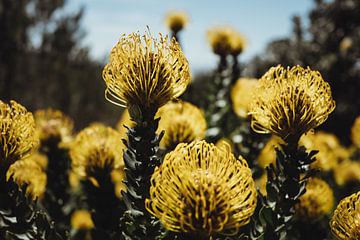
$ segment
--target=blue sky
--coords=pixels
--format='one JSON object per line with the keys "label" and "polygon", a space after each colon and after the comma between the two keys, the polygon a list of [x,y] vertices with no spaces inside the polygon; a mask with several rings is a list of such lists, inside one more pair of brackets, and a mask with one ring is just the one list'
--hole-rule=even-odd
{"label": "blue sky", "polygon": [[121,34],[137,31],[143,33],[148,25],[154,36],[157,32],[168,33],[163,19],[168,10],[185,10],[190,16],[190,22],[188,26],[181,34],[183,49],[190,62],[193,71],[215,68],[217,58],[212,53],[206,41],[206,32],[210,27],[220,25],[231,25],[246,36],[248,41],[248,46],[241,58],[243,60],[248,60],[253,56],[262,52],[269,41],[289,35],[291,31],[291,17],[295,14],[305,17],[314,4],[312,0],[196,0],[69,0],[67,9],[71,11],[81,6],[85,6],[85,15],[82,24],[86,33],[84,43],[91,48],[91,54],[98,59],[105,61],[109,52]]}

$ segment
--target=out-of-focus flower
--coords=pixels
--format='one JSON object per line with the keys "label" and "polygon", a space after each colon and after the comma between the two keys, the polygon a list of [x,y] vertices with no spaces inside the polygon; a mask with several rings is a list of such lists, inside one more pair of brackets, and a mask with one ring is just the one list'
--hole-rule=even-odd
{"label": "out-of-focus flower", "polygon": [[177,33],[183,29],[188,24],[189,20],[188,14],[187,13],[183,11],[173,10],[174,11],[169,11],[166,15],[165,22],[167,26],[172,32]]}
{"label": "out-of-focus flower", "polygon": [[307,150],[316,150],[320,151],[316,155],[316,161],[311,164],[311,168],[318,169],[324,171],[329,171],[333,169],[337,166],[338,162],[338,156],[335,152],[336,149],[340,148],[340,144],[336,136],[333,134],[328,133],[319,131],[314,134],[310,133],[302,136],[300,140],[300,144],[304,145]]}
{"label": "out-of-focus flower", "polygon": [[122,114],[116,126],[116,128],[121,135],[122,136],[124,136],[121,138],[127,138],[126,136],[127,130],[124,126],[130,127],[134,127],[135,123],[132,121],[131,120],[129,113],[130,112],[126,109],[125,109]]}
{"label": "out-of-focus flower", "polygon": [[160,144],[163,148],[171,150],[175,148],[179,143],[189,143],[195,140],[202,140],[205,136],[206,126],[206,122],[205,117],[203,111],[194,105],[190,103],[182,101],[177,101],[175,102],[170,102],[165,105],[159,109],[157,116],[160,117],[159,127],[159,131],[165,130],[165,134],[161,140]]}
{"label": "out-of-focus flower", "polygon": [[86,230],[95,228],[94,227],[94,224],[92,220],[90,212],[86,210],[77,210],[72,214],[71,219],[71,227],[74,229],[78,230],[82,229]]}
{"label": "out-of-focus flower", "polygon": [[146,207],[149,212],[160,219],[165,228],[172,231],[179,232],[185,232],[201,234],[209,236],[216,233],[227,234],[233,234],[237,232],[239,228],[249,222],[250,218],[254,211],[257,203],[255,184],[251,172],[245,160],[241,157],[237,160],[231,152],[230,146],[218,148],[212,144],[209,144],[204,141],[200,141],[189,144],[179,144],[175,150],[167,154],[161,166],[156,168],[151,180],[150,199],[146,199]]}
{"label": "out-of-focus flower", "polygon": [[297,141],[303,133],[305,133],[323,123],[331,112],[335,109],[335,102],[332,98],[329,83],[325,82],[318,71],[313,71],[309,68],[304,68],[297,66],[286,69],[280,66],[273,67],[261,77],[255,90],[256,94],[253,95],[254,99],[250,108],[250,113],[252,117],[251,125],[254,131],[260,133],[272,133],[279,136],[286,141]]}
{"label": "out-of-focus flower", "polygon": [[49,109],[35,111],[34,115],[36,124],[36,128],[41,142],[45,142],[52,139],[58,141],[62,144],[66,144],[70,142],[72,138],[73,129],[74,125],[73,120],[60,111],[49,108]]}
{"label": "out-of-focus flower", "polygon": [[87,178],[94,183],[95,187],[98,183],[97,180],[97,176],[102,173],[109,174],[114,170],[123,170],[124,166],[123,157],[123,145],[121,139],[121,135],[115,130],[109,127],[102,125],[93,125],[81,131],[77,136],[70,150],[70,156],[72,160],[72,169],[80,178]]}
{"label": "out-of-focus flower", "polygon": [[28,112],[23,106],[14,101],[10,101],[10,104],[7,104],[1,101],[0,102],[0,129],[1,133],[0,142],[0,171],[6,171],[11,164],[20,159],[27,157],[39,144],[39,140],[35,130],[35,124],[34,119],[32,113]]}
{"label": "out-of-focus flower", "polygon": [[105,94],[107,99],[114,104],[121,106],[131,106],[135,105],[144,109],[150,107],[161,107],[169,101],[178,97],[184,92],[190,81],[190,74],[188,61],[174,38],[170,42],[168,38],[160,36],[158,40],[149,35],[140,36],[140,34],[133,33],[127,36],[123,35],[115,47],[111,51],[109,63],[105,67],[103,73],[103,77],[107,86]]}
{"label": "out-of-focus flower", "polygon": [[212,28],[208,30],[207,35],[209,43],[214,53],[223,56],[225,56],[229,54],[237,55],[241,53],[245,47],[245,43],[246,41],[244,36],[233,28],[229,26],[218,26]]}
{"label": "out-of-focus flower", "polygon": [[26,184],[26,195],[34,199],[43,197],[46,187],[47,182],[47,178],[46,174],[43,170],[40,165],[33,161],[19,160],[10,166],[10,167],[6,174],[7,180],[12,179],[18,185],[21,190]]}
{"label": "out-of-focus flower", "polygon": [[243,118],[247,118],[251,101],[253,100],[253,89],[254,91],[256,84],[257,86],[257,79],[253,78],[239,78],[235,84],[232,88],[231,93],[231,98],[233,105],[233,109],[236,114],[240,117]]}
{"label": "out-of-focus flower", "polygon": [[348,51],[353,45],[353,40],[349,37],[344,37],[341,41],[339,45],[339,49],[342,54],[346,54]]}
{"label": "out-of-focus flower", "polygon": [[360,191],[353,194],[341,200],[336,209],[330,222],[330,226],[332,231],[337,238],[341,240],[356,240],[360,239]]}
{"label": "out-of-focus flower", "polygon": [[329,185],[324,181],[318,178],[310,178],[306,185],[306,192],[300,197],[299,201],[295,206],[296,214],[303,220],[314,220],[318,219],[327,214],[330,213],[333,208],[334,203],[334,199],[333,192]]}
{"label": "out-of-focus flower", "polygon": [[126,191],[126,186],[123,181],[124,181],[125,177],[125,173],[123,169],[119,169],[121,170],[113,170],[111,173],[111,177],[115,187],[115,192],[116,196],[120,199],[122,198],[122,194],[121,193],[122,191]]}
{"label": "out-of-focus flower", "polygon": [[275,147],[282,143],[281,139],[276,136],[272,136],[261,151],[257,159],[257,162],[260,167],[265,168],[270,164],[273,163],[275,163],[276,158],[276,154]]}
{"label": "out-of-focus flower", "polygon": [[265,196],[267,195],[266,187],[267,181],[267,174],[263,173],[261,177],[255,180],[256,187],[257,187],[262,195]]}
{"label": "out-of-focus flower", "polygon": [[356,161],[346,160],[338,164],[336,168],[334,168],[334,176],[336,183],[340,186],[346,185],[348,183],[352,182],[357,183],[355,182],[360,182],[360,163]]}
{"label": "out-of-focus flower", "polygon": [[36,163],[45,171],[47,168],[48,164],[48,160],[47,156],[39,152],[35,152],[28,157],[22,160],[25,161],[32,161]]}
{"label": "out-of-focus flower", "polygon": [[357,146],[359,149],[360,147],[360,116],[358,117],[357,117],[352,127],[351,132],[351,136],[353,144]]}

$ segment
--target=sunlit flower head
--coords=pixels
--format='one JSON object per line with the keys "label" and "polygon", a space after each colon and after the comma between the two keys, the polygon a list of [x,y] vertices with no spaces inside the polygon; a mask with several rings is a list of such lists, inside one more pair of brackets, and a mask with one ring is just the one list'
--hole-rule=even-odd
{"label": "sunlit flower head", "polygon": [[104,172],[109,174],[114,170],[120,170],[124,168],[123,155],[123,145],[121,139],[121,135],[115,130],[109,127],[97,124],[84,129],[77,136],[70,150],[70,156],[72,160],[72,169],[80,178],[87,178],[97,185],[97,176]]}
{"label": "sunlit flower head", "polygon": [[272,133],[279,136],[286,141],[290,140],[295,141],[299,139],[301,135],[318,126],[324,122],[328,116],[335,108],[335,101],[332,99],[330,85],[325,82],[318,71],[314,71],[309,68],[303,68],[299,66],[284,68],[280,65],[273,67],[261,77],[255,90],[254,99],[251,104],[250,111],[252,118],[251,126],[255,132],[262,133]]}
{"label": "sunlit flower head", "polygon": [[336,183],[340,186],[342,186],[352,182],[355,183],[360,183],[360,162],[356,161],[346,160],[337,165],[334,169],[334,176]]}
{"label": "sunlit flower head", "polygon": [[22,187],[26,186],[26,195],[32,199],[41,198],[43,197],[46,187],[47,182],[47,178],[46,174],[43,170],[40,165],[33,161],[23,160],[19,160],[10,166],[9,170],[8,170],[6,175],[8,180],[12,179],[19,187],[20,190]]}
{"label": "sunlit flower head", "polygon": [[243,118],[247,118],[251,101],[253,100],[253,91],[255,88],[257,84],[257,79],[253,78],[239,78],[231,90],[231,98],[234,112],[240,117]]}
{"label": "sunlit flower head", "polygon": [[110,60],[103,70],[103,77],[107,86],[106,93],[106,98],[111,102],[120,106],[137,106],[141,108],[160,107],[169,101],[178,97],[184,92],[190,81],[190,74],[188,62],[175,39],[169,40],[168,37],[159,36],[159,39],[155,39],[149,34],[142,36],[136,33],[133,33],[127,36],[123,35],[117,44],[112,50],[110,56]]}
{"label": "sunlit flower head", "polygon": [[320,151],[316,155],[316,161],[311,164],[312,168],[324,171],[328,171],[332,170],[337,166],[338,162],[338,156],[335,151],[340,147],[339,139],[338,141],[337,137],[333,134],[320,131],[314,134],[310,133],[302,136],[300,140],[300,144],[304,146],[308,151],[315,150]]}
{"label": "sunlit flower head", "polygon": [[257,162],[260,167],[265,168],[270,164],[273,163],[275,163],[276,157],[276,153],[275,148],[281,143],[282,143],[281,139],[276,136],[272,136],[261,151],[259,155],[258,154]]}
{"label": "sunlit flower head", "polygon": [[89,229],[93,229],[94,227],[94,223],[93,223],[91,215],[89,211],[85,210],[77,210],[72,214],[71,219],[71,226],[72,228],[77,230],[84,229],[84,230]]}
{"label": "sunlit flower head", "polygon": [[229,26],[219,26],[215,27],[212,27],[212,28],[208,30],[207,35],[208,40],[211,47],[214,53],[223,56],[225,56],[229,54],[237,55],[241,53],[245,47],[246,41],[244,36],[240,33],[236,31],[233,27]]}
{"label": "sunlit flower head", "polygon": [[358,117],[357,117],[352,127],[351,132],[351,136],[353,144],[357,146],[359,149],[360,147],[360,116]]}
{"label": "sunlit flower head", "polygon": [[32,113],[28,112],[23,106],[14,101],[10,101],[10,104],[7,104],[1,101],[0,102],[0,129],[1,133],[0,142],[0,168],[5,172],[12,163],[27,156],[38,146],[39,140],[35,130],[35,124],[34,119]]}
{"label": "sunlit flower head", "polygon": [[296,213],[300,219],[305,220],[303,221],[310,220],[315,220],[320,218],[325,215],[330,213],[333,208],[334,203],[334,199],[333,192],[329,185],[324,181],[318,178],[310,178],[306,185],[306,192],[300,197],[299,201],[295,206]]}
{"label": "sunlit flower head", "polygon": [[159,127],[159,131],[165,130],[165,134],[161,140],[160,145],[164,148],[170,150],[174,149],[179,143],[189,143],[195,140],[201,140],[205,137],[206,125],[207,127],[205,117],[203,111],[194,105],[190,103],[182,101],[178,101],[176,102],[170,102],[165,105],[159,109],[157,116],[160,117]]}
{"label": "sunlit flower head", "polygon": [[341,200],[336,209],[330,222],[330,226],[333,233],[338,239],[343,240],[356,240],[360,239],[360,191],[353,194]]}
{"label": "sunlit flower head", "polygon": [[150,199],[146,199],[146,207],[148,211],[159,219],[165,228],[172,231],[179,232],[195,233],[209,236],[216,233],[227,234],[235,234],[240,227],[248,223],[255,209],[257,200],[255,184],[250,170],[245,160],[241,157],[237,160],[231,152],[230,146],[223,146],[219,148],[204,141],[201,141],[188,144],[179,144],[175,150],[167,154],[161,166],[156,168],[151,180]]}
{"label": "sunlit flower head", "polygon": [[41,142],[45,142],[52,139],[60,142],[65,143],[69,142],[72,137],[73,130],[74,124],[72,119],[60,111],[49,108],[47,109],[35,111],[34,115],[36,124],[36,128],[40,138]]}
{"label": "sunlit flower head", "polygon": [[165,22],[167,26],[172,32],[176,33],[182,30],[187,25],[189,21],[189,17],[187,13],[183,11],[173,10],[174,11],[169,11],[166,15]]}

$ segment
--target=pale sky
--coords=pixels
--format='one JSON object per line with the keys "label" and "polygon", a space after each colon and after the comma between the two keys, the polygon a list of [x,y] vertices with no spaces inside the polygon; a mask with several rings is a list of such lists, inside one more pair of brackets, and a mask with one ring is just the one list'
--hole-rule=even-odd
{"label": "pale sky", "polygon": [[164,23],[164,16],[168,10],[183,10],[189,13],[190,19],[189,25],[180,35],[184,52],[190,62],[192,71],[211,69],[215,67],[217,59],[212,53],[206,40],[206,33],[209,28],[220,25],[230,25],[245,35],[248,41],[248,46],[240,59],[245,61],[262,52],[269,41],[287,36],[291,33],[292,22],[291,17],[296,14],[306,18],[308,12],[314,5],[313,0],[215,0],[69,0],[67,10],[72,11],[80,6],[85,6],[85,14],[82,25],[86,33],[84,43],[91,48],[91,55],[96,58],[102,60],[106,59],[111,49],[116,43],[120,35],[138,31],[144,34],[148,25],[153,35],[160,33],[169,33]]}

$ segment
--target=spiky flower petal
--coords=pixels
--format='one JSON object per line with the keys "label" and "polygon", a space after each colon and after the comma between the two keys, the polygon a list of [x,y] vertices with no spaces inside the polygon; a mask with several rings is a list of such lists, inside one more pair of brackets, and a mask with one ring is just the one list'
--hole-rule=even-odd
{"label": "spiky flower petal", "polygon": [[301,196],[297,205],[295,205],[296,213],[303,221],[310,220],[315,220],[325,215],[326,214],[330,213],[333,208],[334,203],[334,199],[333,192],[329,185],[325,181],[318,178],[310,178],[306,185],[306,190],[305,194]]}
{"label": "spiky flower petal", "polygon": [[279,65],[277,67],[273,67],[262,76],[255,90],[254,99],[251,105],[250,113],[252,117],[251,125],[254,131],[261,133],[272,133],[277,135],[284,140],[291,138],[298,140],[302,134],[307,132],[323,123],[331,112],[335,109],[335,102],[332,98],[329,83],[325,82],[318,71],[314,71],[309,68],[305,68],[298,66],[286,69]]}
{"label": "spiky flower petal", "polygon": [[166,229],[177,232],[184,232],[195,233],[208,236],[215,233],[228,234],[235,234],[239,228],[248,222],[256,207],[256,193],[255,184],[251,172],[245,160],[241,157],[237,160],[231,152],[229,145],[224,144],[219,148],[203,141],[187,144],[179,144],[175,150],[166,155],[164,161],[160,167],[157,167],[151,179],[150,198],[146,200],[146,209],[160,220]]}
{"label": "spiky flower petal", "polygon": [[253,100],[253,91],[255,88],[257,84],[257,79],[253,78],[239,78],[235,84],[232,88],[231,93],[231,98],[234,112],[240,117],[243,118],[247,118],[251,101]]}
{"label": "spiky flower petal", "polygon": [[30,154],[39,144],[39,140],[37,135],[35,131],[35,124],[34,119],[32,113],[28,112],[23,106],[18,103],[14,101],[10,101],[10,104],[7,104],[1,101],[0,102],[0,129],[1,133],[0,142],[0,168],[4,168],[2,170],[6,171],[11,164],[20,159],[24,158]]}
{"label": "spiky flower petal", "polygon": [[140,34],[133,33],[127,36],[123,35],[115,47],[111,51],[109,63],[105,67],[103,73],[103,77],[107,86],[106,93],[106,98],[111,102],[120,106],[130,106],[135,105],[141,108],[156,107],[160,107],[169,101],[180,96],[185,90],[190,81],[190,74],[188,62],[175,39],[169,40],[167,36],[156,39],[149,35],[140,36]]}
{"label": "spiky flower petal", "polygon": [[165,22],[167,26],[172,32],[176,33],[182,30],[188,24],[189,20],[189,18],[186,12],[182,11],[174,10],[173,11],[169,11],[166,15]]}
{"label": "spiky flower petal", "polygon": [[360,239],[360,191],[353,194],[341,200],[336,209],[330,222],[330,226],[332,231],[337,238],[341,240],[356,240]]}
{"label": "spiky flower petal", "polygon": [[72,169],[77,175],[83,178],[87,178],[93,181],[95,180],[94,184],[96,185],[96,178],[100,171],[106,171],[109,173],[114,170],[118,170],[123,169],[124,165],[123,158],[123,145],[121,140],[122,136],[115,130],[109,127],[103,126],[105,125],[96,124],[82,130],[77,136],[70,150],[70,156],[72,160]]}
{"label": "spiky flower petal", "polygon": [[26,185],[26,195],[32,198],[32,199],[41,198],[44,194],[46,188],[47,178],[46,174],[41,167],[41,166],[34,161],[24,160],[20,160],[11,165],[6,175],[8,180],[12,179],[15,183],[16,182],[20,189]]}
{"label": "spiky flower petal", "polygon": [[189,143],[195,140],[202,140],[205,136],[206,126],[206,122],[205,117],[203,111],[194,105],[190,103],[182,101],[175,102],[171,102],[165,105],[159,109],[158,113],[158,117],[160,117],[159,128],[160,131],[165,130],[165,134],[162,139],[160,145],[164,148],[169,149],[173,149],[180,143]]}

